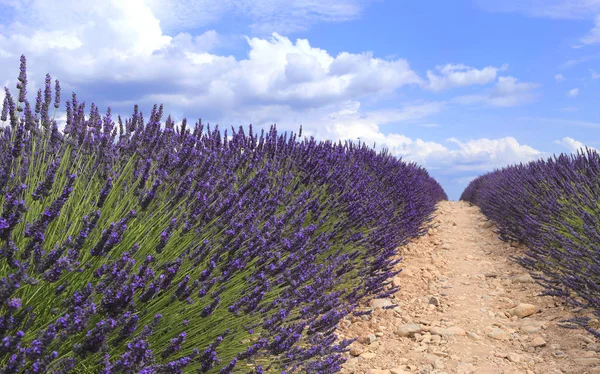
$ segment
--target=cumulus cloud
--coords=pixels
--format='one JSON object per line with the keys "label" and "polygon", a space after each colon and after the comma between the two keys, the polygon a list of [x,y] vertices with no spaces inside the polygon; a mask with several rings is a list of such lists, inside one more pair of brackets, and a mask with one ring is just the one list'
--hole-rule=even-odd
{"label": "cumulus cloud", "polygon": [[568,96],[571,97],[575,97],[579,95],[579,88],[574,88],[570,90],[567,93]]}
{"label": "cumulus cloud", "polygon": [[[414,161],[424,166],[429,170],[434,170],[438,173],[445,174],[452,174],[464,172],[483,172],[509,165],[535,160],[543,156],[542,152],[527,145],[519,144],[515,138],[509,137],[494,139],[483,138],[461,141],[453,137],[446,140],[444,144],[432,141],[426,141],[420,138],[414,139],[398,133],[383,134],[377,126],[373,126],[368,133],[359,138],[368,144],[376,143],[378,147],[385,147],[394,155],[409,161]],[[361,131],[366,127],[357,125],[356,130]],[[356,135],[358,131],[351,134]]]}
{"label": "cumulus cloud", "polygon": [[564,78],[562,74],[556,74],[554,77],[557,82],[560,82],[564,80]]}
{"label": "cumulus cloud", "polygon": [[[587,146],[583,143],[570,137],[564,137],[560,140],[557,140],[553,142],[564,147],[570,151],[570,152],[574,153],[581,149],[586,147]],[[596,148],[588,146],[587,148],[597,150]]]}
{"label": "cumulus cloud", "polygon": [[[130,100],[114,99],[108,104],[114,106],[151,105],[160,101],[167,106],[206,112],[213,118],[222,116],[234,107],[248,105],[285,105],[307,108],[317,107],[369,95],[388,93],[405,85],[423,83],[405,59],[385,60],[374,57],[371,52],[356,54],[344,52],[334,57],[324,50],[312,47],[306,39],[291,40],[276,33],[267,39],[255,37],[246,39],[250,49],[247,59],[238,60],[232,56],[215,55],[209,52],[219,40],[218,34],[212,29],[197,37],[182,32],[173,37],[163,35],[158,21],[149,8],[140,2],[123,3],[117,1],[102,3],[95,7],[75,7],[76,13],[88,21],[57,23],[50,21],[41,24],[56,28],[50,35],[37,25],[17,22],[9,35],[0,34],[0,44],[12,58],[0,60],[2,71],[14,71],[21,51],[29,57],[28,72],[31,76],[43,76],[40,71],[49,71],[62,81],[97,90],[97,82],[114,86],[125,82],[143,92]],[[46,19],[59,19],[57,11],[70,14],[68,2],[62,3],[55,9],[42,2],[40,6],[31,8],[27,15],[47,12]],[[61,43],[48,43],[57,37]],[[112,36],[99,38],[100,34]]]}
{"label": "cumulus cloud", "polygon": [[[472,171],[477,172],[482,172],[511,164],[530,161],[541,157],[543,153],[529,146],[520,144],[512,137],[493,139],[484,138],[461,141],[454,137],[448,139],[443,143],[424,140],[420,138],[415,139],[399,133],[385,133],[376,121],[382,120],[381,113],[379,116],[370,114],[361,118],[358,114],[359,105],[353,105],[327,118],[333,125],[327,128],[327,134],[319,133],[310,135],[320,135],[330,139],[351,140],[359,140],[371,145],[375,143],[378,148],[386,148],[394,155],[409,161],[414,161],[432,170],[438,170],[441,174]],[[401,112],[396,113],[395,117],[389,117],[389,121],[396,119],[402,112],[404,116],[414,111],[408,106]],[[317,126],[308,126],[313,129]]]}
{"label": "cumulus cloud", "polygon": [[[324,50],[312,47],[306,39],[298,39],[295,43],[286,37],[274,33],[270,39],[247,38],[250,49],[247,59],[237,60],[230,56],[225,57],[204,53],[186,53],[186,60],[172,61],[172,65],[179,67],[181,85],[178,92],[169,93],[159,92],[146,94],[129,103],[139,102],[148,104],[158,102],[184,109],[208,111],[216,117],[220,117],[231,111],[250,106],[275,106],[280,105],[306,109],[317,108],[366,96],[390,93],[403,86],[420,84],[421,80],[404,59],[388,61],[374,57],[372,53],[352,54],[345,52],[333,57]],[[159,76],[162,71],[155,71]]]}
{"label": "cumulus cloud", "polygon": [[443,66],[437,66],[436,69],[440,74],[436,74],[430,70],[427,71],[427,76],[429,81],[426,87],[434,91],[441,91],[449,88],[473,85],[481,85],[495,81],[496,77],[498,71],[506,70],[508,66],[506,64],[501,67],[488,66],[482,69],[478,69],[461,64],[447,64]]}
{"label": "cumulus cloud", "polygon": [[463,142],[455,138],[449,138],[448,141],[458,145],[460,149],[453,151],[452,155],[455,159],[454,163],[457,164],[457,170],[487,170],[491,168],[498,168],[507,165],[530,161],[541,157],[544,153],[529,146],[520,144],[514,137],[505,137],[497,139],[490,139],[484,138],[471,140]]}
{"label": "cumulus cloud", "polygon": [[529,82],[518,82],[517,78],[510,76],[506,77],[498,77],[498,80],[494,87],[486,94],[460,96],[454,99],[454,102],[470,105],[475,104],[482,104],[497,107],[511,107],[521,105],[532,102],[536,99],[537,95],[534,91],[540,84]]}
{"label": "cumulus cloud", "polygon": [[[475,68],[462,64],[446,64],[428,72],[427,79],[422,79],[403,58],[385,59],[376,57],[372,52],[331,54],[310,44],[306,39],[291,39],[275,32],[266,36],[245,37],[249,52],[244,58],[215,54],[223,37],[213,29],[198,35],[182,31],[209,25],[231,9],[248,14],[257,25],[265,19],[273,24],[300,14],[299,23],[304,27],[312,22],[345,20],[356,16],[367,1],[336,0],[325,3],[311,0],[280,2],[275,0],[247,1],[198,1],[184,12],[177,8],[188,3],[133,0],[126,2],[112,0],[93,3],[70,0],[55,2],[47,0],[9,2],[17,18],[7,20],[0,14],[0,72],[11,72],[12,77],[4,83],[15,93],[19,56],[23,53],[28,57],[29,97],[33,98],[47,71],[60,81],[64,93],[77,92],[79,99],[90,102],[90,97],[81,96],[81,90],[87,93],[104,112],[107,105],[113,107],[113,115],[129,116],[134,104],[140,104],[141,109],[161,102],[177,122],[185,115],[191,121],[199,114],[225,127],[252,124],[261,128],[276,123],[281,130],[296,130],[302,125],[304,133],[322,139],[352,139],[387,148],[395,155],[447,173],[458,170],[480,172],[512,162],[525,160],[537,154],[533,148],[519,144],[512,138],[471,140],[463,142],[454,139],[441,142],[409,137],[400,130],[390,133],[385,126],[410,121],[416,126],[433,127],[439,125],[428,118],[455,103],[512,106],[532,100],[536,84],[497,75],[507,66]],[[446,101],[408,101],[397,103],[392,108],[366,109],[361,106],[361,100],[390,94],[404,86],[416,86],[436,92],[458,87],[489,84],[494,84],[483,94]],[[65,114],[59,110],[57,118],[60,126],[64,123]]]}

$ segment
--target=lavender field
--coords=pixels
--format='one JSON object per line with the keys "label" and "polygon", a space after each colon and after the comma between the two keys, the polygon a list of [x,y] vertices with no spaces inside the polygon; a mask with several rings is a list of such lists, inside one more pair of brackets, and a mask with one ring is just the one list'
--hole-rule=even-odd
{"label": "lavender field", "polygon": [[74,94],[66,103],[67,119],[65,128],[60,130],[50,111],[61,106],[59,81],[55,82],[53,100],[51,75],[46,76],[44,91],[38,90],[35,105],[27,100],[26,58],[22,55],[17,97],[7,89],[1,115],[0,144],[0,373],[251,373],[284,372],[329,373],[339,371],[346,348],[353,340],[336,339],[336,323],[355,309],[359,300],[389,295],[398,289],[389,285],[397,247],[426,232],[437,202],[448,198],[440,186],[423,168],[361,144],[322,142],[296,134],[278,133],[275,127],[257,134],[251,128],[220,132],[201,123],[175,125],[170,116],[162,124],[163,106],[155,107],[146,122],[136,105],[131,119],[113,121],[109,107],[104,117],[92,102],[87,120],[84,105]]}
{"label": "lavender field", "polygon": [[581,326],[594,335],[600,337],[600,254],[600,226],[597,221],[600,214],[600,156],[595,150],[588,149],[571,155],[562,154],[549,159],[511,166],[485,174],[472,181],[462,194],[461,199],[479,206],[485,215],[496,223],[500,235],[503,239],[523,243],[528,249],[524,256],[517,259],[520,264],[538,274],[537,279],[546,289],[547,295],[559,295],[588,314],[581,317],[576,317],[570,321]]}

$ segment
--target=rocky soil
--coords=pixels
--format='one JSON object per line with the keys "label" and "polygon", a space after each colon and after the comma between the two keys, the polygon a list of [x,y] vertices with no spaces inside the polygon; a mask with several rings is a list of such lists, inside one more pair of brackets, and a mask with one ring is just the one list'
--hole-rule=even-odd
{"label": "rocky soil", "polygon": [[[554,297],[538,296],[542,290],[525,269],[510,260],[509,256],[523,253],[523,248],[500,241],[493,231],[493,225],[480,213],[479,209],[464,202],[440,202],[434,222],[438,227],[399,250],[403,260],[398,266],[404,270],[391,281],[402,289],[388,299],[373,300],[360,309],[375,309],[370,316],[349,316],[340,323],[341,338],[360,337],[352,345],[342,373],[393,374],[416,373],[425,374],[466,373],[523,374],[600,373],[600,343],[584,330],[560,328],[558,321],[583,314]],[[389,310],[382,307],[396,305]]]}

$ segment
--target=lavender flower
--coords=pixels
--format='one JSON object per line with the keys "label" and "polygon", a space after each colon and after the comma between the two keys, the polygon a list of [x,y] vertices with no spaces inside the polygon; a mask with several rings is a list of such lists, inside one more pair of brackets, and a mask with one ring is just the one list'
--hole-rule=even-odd
{"label": "lavender flower", "polygon": [[[392,293],[386,282],[394,273],[396,247],[426,232],[437,202],[447,198],[439,184],[421,167],[401,161],[384,152],[379,153],[363,144],[322,142],[270,129],[257,132],[251,127],[223,131],[202,122],[176,124],[169,115],[162,125],[163,105],[154,105],[147,121],[135,105],[132,117],[115,126],[109,107],[104,117],[92,101],[88,116],[74,92],[66,105],[67,118],[64,132],[49,115],[53,82],[47,73],[44,90],[38,90],[34,110],[25,99],[25,59],[23,55],[17,103],[7,88],[1,118],[11,122],[0,131],[0,262],[6,272],[0,279],[0,340],[6,353],[0,357],[0,367],[7,372],[181,373],[189,371],[230,373],[251,365],[255,371],[330,373],[339,369],[347,342],[336,342],[335,328],[342,317],[354,311],[361,298]],[[565,251],[586,255],[582,236],[575,231]],[[595,215],[577,211],[587,236],[594,233]],[[60,107],[60,84],[55,80],[54,109]],[[594,263],[578,263],[588,273],[598,272]],[[590,202],[594,193],[582,191]],[[568,279],[582,286],[583,279]],[[594,284],[587,286],[591,296]]]}

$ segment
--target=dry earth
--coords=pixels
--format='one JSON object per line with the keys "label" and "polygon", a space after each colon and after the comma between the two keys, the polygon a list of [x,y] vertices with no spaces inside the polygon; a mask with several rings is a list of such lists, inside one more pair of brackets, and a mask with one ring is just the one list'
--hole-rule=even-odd
{"label": "dry earth", "polygon": [[[371,316],[350,316],[340,322],[340,332],[343,337],[360,337],[352,345],[342,373],[392,374],[413,373],[428,374],[459,373],[521,373],[525,374],[580,373],[600,373],[600,344],[584,331],[558,327],[558,321],[574,316],[574,310],[555,297],[538,296],[542,289],[530,276],[526,270],[510,260],[508,256],[523,253],[523,248],[500,241],[492,230],[493,226],[480,212],[478,207],[470,207],[468,203],[444,201],[439,204],[434,222],[438,227],[400,249],[402,273],[393,279],[393,283],[401,285],[402,289],[388,299],[378,299],[363,307],[375,309]],[[392,309],[381,309],[387,305],[398,305]]]}

